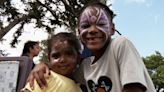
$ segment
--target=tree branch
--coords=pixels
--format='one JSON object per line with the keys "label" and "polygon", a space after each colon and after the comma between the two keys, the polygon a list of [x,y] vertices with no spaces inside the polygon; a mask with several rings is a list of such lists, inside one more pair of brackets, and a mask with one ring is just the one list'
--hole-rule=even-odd
{"label": "tree branch", "polygon": [[4,28],[0,30],[0,39],[2,39],[4,35],[8,33],[13,27],[22,21],[27,19],[28,17],[29,16],[25,15],[19,18],[14,19],[14,21],[10,22],[10,24]]}

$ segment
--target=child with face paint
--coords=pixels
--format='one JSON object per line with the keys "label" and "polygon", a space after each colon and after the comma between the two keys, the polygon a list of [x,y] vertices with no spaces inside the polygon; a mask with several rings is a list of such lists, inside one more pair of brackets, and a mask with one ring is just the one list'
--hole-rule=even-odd
{"label": "child with face paint", "polygon": [[[105,5],[98,3],[93,3],[85,7],[81,13],[79,18],[79,22],[78,26],[80,34],[80,38],[83,44],[92,52],[93,56],[87,58],[82,62],[80,70],[83,72],[84,76],[85,82],[89,91],[90,92],[155,92],[155,89],[151,79],[142,60],[137,51],[131,42],[126,38],[121,36],[113,39],[111,37],[114,33],[115,30],[114,25],[112,21],[114,15],[112,11]],[[77,77],[75,78],[81,78],[79,77],[81,76]]]}
{"label": "child with face paint", "polygon": [[73,80],[70,79],[73,77],[71,77],[74,70],[78,62],[80,53],[80,45],[79,41],[76,36],[71,33],[59,33],[57,34],[52,36],[52,37],[48,42],[48,50],[49,62],[47,62],[48,65],[51,71],[50,70],[51,75],[49,77],[46,81],[47,81],[48,85],[45,89],[42,90],[36,82],[35,80],[34,84],[35,88],[32,90],[29,85],[28,83],[25,87],[21,92],[66,92],[81,92],[79,87],[77,85]]}
{"label": "child with face paint", "polygon": [[[84,59],[74,75],[74,76],[78,82],[86,84],[87,88],[89,92],[155,92],[155,89],[151,79],[143,62],[136,49],[130,41],[126,38],[122,36],[115,38],[110,37],[114,34],[115,30],[114,25],[112,20],[113,20],[114,15],[113,13],[107,6],[100,3],[92,3],[83,8],[78,21],[78,29],[80,34],[80,38],[84,46],[89,49],[92,53],[92,56],[88,57]],[[48,70],[45,65],[46,64],[40,64],[40,67],[38,71],[33,71],[37,75],[45,73],[48,77],[48,72],[42,72],[44,71],[48,71]],[[33,75],[30,76],[31,86],[33,86],[32,81],[34,77],[38,79],[38,81],[42,81],[40,83],[41,86],[45,86],[46,84],[44,77],[38,76],[40,77],[36,77]]]}

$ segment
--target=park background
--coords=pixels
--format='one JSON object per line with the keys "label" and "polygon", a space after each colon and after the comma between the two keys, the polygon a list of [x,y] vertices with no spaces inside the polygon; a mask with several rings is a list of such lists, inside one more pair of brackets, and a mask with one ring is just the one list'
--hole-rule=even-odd
{"label": "park background", "polygon": [[[164,25],[164,13],[163,11],[164,7],[163,5],[164,1],[162,0],[113,0],[111,1],[107,0],[107,5],[112,4],[112,9],[115,13],[117,15],[114,19],[114,22],[116,26],[116,29],[123,35],[129,38],[133,43],[136,47],[141,56],[145,57],[150,55],[154,53],[157,51],[161,52],[163,55],[164,51]],[[34,25],[30,24],[32,25],[26,25],[24,29],[24,32],[20,38],[18,38],[22,40],[16,45],[16,48],[11,48],[10,44],[13,37],[13,34],[16,30],[17,26],[16,26],[2,38],[6,39],[7,40],[0,44],[0,49],[5,50],[7,54],[9,52],[8,56],[18,56],[20,55],[23,48],[23,44],[28,40],[31,40],[40,41],[47,38],[47,33],[42,31],[40,30],[42,29],[34,29]],[[18,6],[16,7],[21,7],[21,4],[19,4],[19,0],[15,0],[14,4]],[[31,30],[35,30],[36,31],[31,31]],[[59,31],[62,29],[58,29]],[[62,30],[64,29],[63,27]]]}
{"label": "park background", "polygon": [[[164,51],[164,41],[163,43],[164,35],[164,13],[163,11],[164,7],[163,5],[164,1],[162,0],[111,0],[107,0],[107,5],[113,4],[110,8],[115,12],[116,16],[114,19],[114,22],[117,30],[124,36],[125,36],[131,40],[137,49],[143,59],[145,64],[147,67],[153,81],[156,85],[157,90],[160,89],[164,88],[164,55],[163,57]],[[15,48],[12,48],[10,44],[13,39],[14,34],[20,26],[21,25],[17,25],[12,28],[5,36],[3,36],[4,41],[0,41],[0,49],[1,53],[7,53],[7,56],[20,56],[25,42],[29,40],[40,41],[45,40],[48,36],[47,32],[42,29],[36,28],[35,27],[34,23],[28,23],[30,24],[25,24],[23,28],[23,32],[19,38],[17,39],[19,40],[17,44],[15,44]],[[22,4],[20,0],[11,0],[12,5],[18,9],[20,11],[25,12],[22,10],[26,8],[26,7],[22,5]],[[3,21],[3,26],[7,26],[9,24],[7,21],[7,17],[4,17],[0,15],[0,20]],[[57,27],[54,32],[59,32],[62,30],[68,30],[63,27]],[[38,63],[39,59],[39,57],[38,57],[33,60],[37,63]],[[1,2],[5,2],[5,0],[0,1],[0,5],[4,3]],[[31,0],[34,1],[45,1],[43,0]],[[0,14],[4,11],[0,9]],[[118,34],[114,35],[118,37]],[[23,0],[26,1],[31,1],[29,0]],[[82,0],[80,1],[84,1],[86,0]],[[68,0],[63,0],[66,1]],[[32,16],[35,17],[37,16]],[[159,92],[161,91],[156,91]]]}

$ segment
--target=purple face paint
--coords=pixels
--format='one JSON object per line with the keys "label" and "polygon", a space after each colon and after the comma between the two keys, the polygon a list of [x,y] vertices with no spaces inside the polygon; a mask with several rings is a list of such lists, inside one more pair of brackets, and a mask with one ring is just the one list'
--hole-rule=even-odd
{"label": "purple face paint", "polygon": [[95,22],[96,22],[97,18],[95,14],[91,14],[95,11],[91,8],[86,8],[81,15],[80,20],[79,28],[80,26],[79,30],[80,28],[80,32],[85,31],[83,30],[87,28],[87,26],[88,26]]}
{"label": "purple face paint", "polygon": [[90,21],[92,23],[93,23],[97,20],[96,16],[91,16]]}
{"label": "purple face paint", "polygon": [[109,20],[106,14],[103,10],[100,10],[100,15],[97,22],[97,27],[101,28],[103,30],[101,31],[109,32],[110,24],[109,25]]}
{"label": "purple face paint", "polygon": [[107,15],[104,10],[99,7],[89,7],[85,9],[81,15],[80,20],[79,28],[80,34],[81,35],[88,31],[90,26],[96,24],[96,28],[103,32],[106,36],[106,39],[108,39],[108,35],[110,34],[110,29],[111,25],[110,27],[110,22],[107,16]]}

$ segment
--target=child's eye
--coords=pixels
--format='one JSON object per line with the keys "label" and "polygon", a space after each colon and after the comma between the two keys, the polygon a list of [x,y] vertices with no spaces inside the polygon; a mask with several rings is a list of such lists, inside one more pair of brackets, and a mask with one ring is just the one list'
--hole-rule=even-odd
{"label": "child's eye", "polygon": [[66,55],[70,56],[74,56],[75,54],[75,52],[73,51],[68,51],[67,50]]}
{"label": "child's eye", "polygon": [[100,26],[104,26],[106,24],[102,23],[99,23],[96,25]]}
{"label": "child's eye", "polygon": [[106,21],[101,21],[101,20],[96,24],[99,26],[103,26],[107,24]]}
{"label": "child's eye", "polygon": [[82,28],[84,29],[90,27],[90,25],[88,24],[82,24],[81,27]]}
{"label": "child's eye", "polygon": [[58,54],[54,53],[53,55],[52,53],[52,58],[57,59],[61,56]]}

